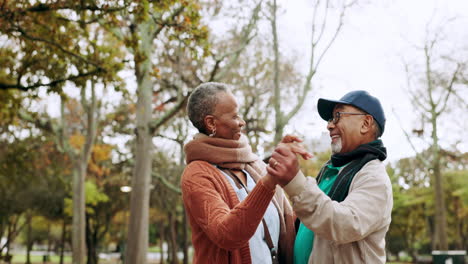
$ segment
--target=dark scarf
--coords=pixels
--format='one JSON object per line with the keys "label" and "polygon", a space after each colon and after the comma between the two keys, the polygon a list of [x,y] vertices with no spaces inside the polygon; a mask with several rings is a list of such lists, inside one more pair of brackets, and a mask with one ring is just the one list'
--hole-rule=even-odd
{"label": "dark scarf", "polygon": [[386,159],[386,150],[381,140],[375,140],[375,141],[365,144],[359,146],[354,150],[350,152],[341,154],[334,154],[321,170],[316,180],[320,183],[323,174],[330,162],[334,167],[340,167],[348,163],[339,173],[328,195],[333,200],[340,202],[344,201],[344,200],[348,194],[350,185],[356,173],[361,170],[364,165],[371,160],[378,159],[382,161]]}

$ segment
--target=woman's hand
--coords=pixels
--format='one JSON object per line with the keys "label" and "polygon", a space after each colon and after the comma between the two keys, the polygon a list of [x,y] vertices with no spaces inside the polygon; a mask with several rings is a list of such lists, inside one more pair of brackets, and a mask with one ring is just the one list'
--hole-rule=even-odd
{"label": "woman's hand", "polygon": [[292,135],[288,135],[284,136],[280,143],[279,142],[278,146],[284,146],[290,149],[293,153],[298,154],[304,159],[306,160],[311,158],[314,156],[310,153],[309,153],[303,144],[299,144],[303,141],[299,137]]}

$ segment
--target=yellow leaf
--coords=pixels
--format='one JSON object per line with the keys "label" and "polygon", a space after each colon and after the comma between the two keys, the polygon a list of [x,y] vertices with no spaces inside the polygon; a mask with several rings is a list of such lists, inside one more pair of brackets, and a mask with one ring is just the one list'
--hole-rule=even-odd
{"label": "yellow leaf", "polygon": [[81,149],[85,142],[85,137],[82,135],[78,133],[75,134],[70,137],[70,138],[69,142],[72,147],[76,149]]}
{"label": "yellow leaf", "polygon": [[112,146],[110,145],[105,144],[101,144],[99,145],[94,145],[93,150],[93,159],[96,163],[104,161],[109,160],[111,156]]}

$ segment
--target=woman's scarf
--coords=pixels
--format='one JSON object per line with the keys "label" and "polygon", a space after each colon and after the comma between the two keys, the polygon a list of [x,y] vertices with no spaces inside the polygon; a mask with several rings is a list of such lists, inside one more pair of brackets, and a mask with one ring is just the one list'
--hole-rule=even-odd
{"label": "woman's scarf", "polygon": [[[208,162],[222,168],[238,170],[246,170],[254,180],[257,183],[266,173],[266,165],[258,156],[254,154],[247,140],[246,136],[242,135],[239,140],[230,140],[226,139],[209,137],[204,134],[199,133],[193,137],[195,138],[184,146],[184,150],[186,154],[186,160],[187,164],[193,161],[200,160]],[[282,216],[283,212],[283,206],[277,201],[282,201],[282,192],[278,190],[278,185],[277,190],[273,200],[273,202]]]}
{"label": "woman's scarf", "polygon": [[220,166],[218,167],[233,169],[245,169],[248,164],[259,160],[259,157],[253,153],[251,148],[247,141],[246,137],[242,134],[239,140],[233,140],[210,137],[200,133],[195,135],[193,140],[188,143],[183,147],[186,154],[186,160],[187,164],[196,160],[202,160]]}

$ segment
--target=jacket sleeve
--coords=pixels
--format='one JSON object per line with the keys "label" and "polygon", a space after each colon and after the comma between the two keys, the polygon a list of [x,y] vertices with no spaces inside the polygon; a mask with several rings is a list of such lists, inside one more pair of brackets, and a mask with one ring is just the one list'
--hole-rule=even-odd
{"label": "jacket sleeve", "polygon": [[344,201],[339,203],[330,199],[324,192],[320,190],[315,179],[310,177],[305,178],[301,172],[285,187],[285,191],[289,194],[293,203],[293,208],[302,223],[317,235],[326,239],[331,240],[338,244],[342,244],[360,240],[366,237],[383,226],[389,224],[391,216],[392,198],[391,185],[387,174],[383,165],[375,161],[371,161],[362,168],[355,176],[348,195]]}
{"label": "jacket sleeve", "polygon": [[187,177],[183,177],[181,183],[182,187],[184,204],[192,216],[194,220],[211,240],[221,248],[228,250],[236,249],[244,245],[254,234],[276,190],[267,187],[263,184],[262,180],[258,181],[255,187],[244,200],[231,209],[223,198],[217,185],[213,182],[213,178],[209,173],[199,171]]}

